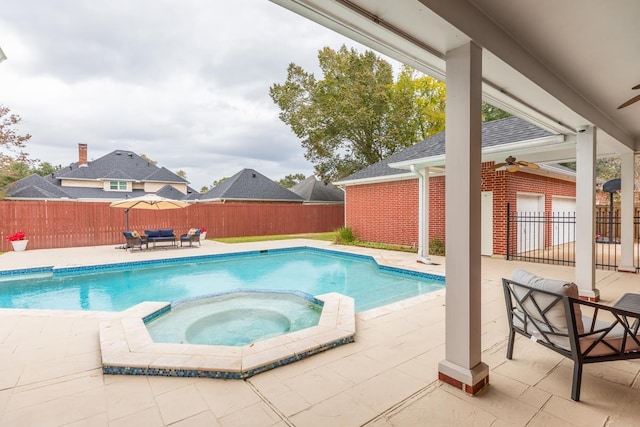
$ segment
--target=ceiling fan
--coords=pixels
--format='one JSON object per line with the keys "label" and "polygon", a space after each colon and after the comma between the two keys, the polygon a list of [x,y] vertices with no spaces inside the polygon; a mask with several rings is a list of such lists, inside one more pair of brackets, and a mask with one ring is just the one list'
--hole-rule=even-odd
{"label": "ceiling fan", "polygon": [[[633,97],[619,106],[617,109],[621,109],[630,105],[638,101],[640,101],[640,95],[635,95],[637,96]],[[634,90],[640,89],[640,84],[637,85],[631,88]]]}
{"label": "ceiling fan", "polygon": [[520,161],[516,160],[516,157],[510,156],[505,159],[505,162],[495,164],[493,167],[494,170],[504,167],[506,171],[511,172],[516,172],[520,170],[520,167],[525,167],[533,169],[539,169],[539,165],[532,162],[524,161],[520,160]]}

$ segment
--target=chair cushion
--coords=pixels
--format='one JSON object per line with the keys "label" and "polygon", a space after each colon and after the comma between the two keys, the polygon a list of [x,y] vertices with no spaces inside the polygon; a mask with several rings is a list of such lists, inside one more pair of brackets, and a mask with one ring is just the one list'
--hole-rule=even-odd
{"label": "chair cushion", "polygon": [[[522,270],[515,270],[512,277],[512,281],[534,288],[561,295],[565,295],[576,299],[579,298],[577,284],[564,281],[548,279],[543,278]],[[546,319],[553,328],[560,332],[568,332],[568,329],[563,301],[560,300],[553,304],[554,297],[543,294],[536,294],[535,299],[540,309],[544,310],[549,307],[545,314]],[[539,321],[545,321],[535,306],[530,299],[524,302],[523,307],[533,318]],[[579,304],[574,304],[576,326],[578,333],[583,333],[584,329],[581,310]],[[527,289],[515,287],[514,292],[520,299],[526,294]]]}
{"label": "chair cushion", "polygon": [[197,229],[193,228],[191,228],[187,233],[187,235],[191,236],[197,234]]}
{"label": "chair cushion", "polygon": [[145,230],[145,233],[147,237],[159,237],[160,234],[159,230]]}
{"label": "chair cushion", "polygon": [[135,238],[139,238],[140,236],[140,234],[136,231],[132,231],[131,234],[132,237]]}
{"label": "chair cushion", "polygon": [[157,237],[170,237],[174,235],[173,229],[160,229],[159,232],[159,236]]}
{"label": "chair cushion", "polygon": [[123,232],[124,235],[126,239],[132,238],[134,237],[132,232],[128,231]]}

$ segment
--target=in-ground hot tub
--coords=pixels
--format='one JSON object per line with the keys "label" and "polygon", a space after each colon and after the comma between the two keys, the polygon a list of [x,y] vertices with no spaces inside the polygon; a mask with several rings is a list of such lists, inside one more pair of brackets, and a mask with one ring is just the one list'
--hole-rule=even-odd
{"label": "in-ground hot tub", "polygon": [[[275,330],[291,328],[292,321],[290,317],[272,311],[271,306],[263,307],[258,316],[260,323],[267,318],[272,325],[267,329],[278,336],[265,337],[244,345],[220,345],[155,342],[145,324],[171,311],[171,304],[164,302],[147,302],[141,303],[123,312],[122,318],[100,322],[100,342],[103,374],[116,374],[220,378],[229,379],[244,379],[273,368],[288,364],[353,341],[356,331],[354,298],[332,292],[311,297],[321,302],[321,313],[317,324],[294,331],[284,332]],[[234,324],[222,310],[209,317],[205,315],[183,325],[183,335],[196,339],[209,336],[212,325],[221,319]],[[279,293],[281,300],[287,300],[291,296],[283,297],[284,293]],[[245,309],[237,308],[234,314],[241,314]]]}
{"label": "in-ground hot tub", "polygon": [[186,300],[173,304],[170,311],[146,323],[147,328],[154,342],[171,343],[234,346],[242,346],[261,340],[315,326],[319,321],[323,303],[310,295],[302,293],[263,291],[240,291]]}

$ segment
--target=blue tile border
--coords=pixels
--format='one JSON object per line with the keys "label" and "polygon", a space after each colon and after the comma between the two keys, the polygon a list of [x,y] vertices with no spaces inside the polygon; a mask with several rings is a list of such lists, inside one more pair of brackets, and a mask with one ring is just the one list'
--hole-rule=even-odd
{"label": "blue tile border", "polygon": [[296,362],[324,351],[338,347],[355,341],[353,336],[349,336],[338,340],[327,343],[321,346],[271,363],[266,365],[247,370],[233,371],[219,371],[199,369],[165,368],[137,367],[130,367],[107,365],[103,365],[102,369],[103,374],[124,375],[160,376],[169,377],[190,377],[220,379],[238,379],[242,380],[275,368]]}
{"label": "blue tile border", "polygon": [[48,266],[44,267],[40,267],[28,268],[12,270],[6,270],[0,271],[0,277],[6,277],[4,276],[10,277],[23,275],[28,276],[32,275],[51,274],[53,273],[53,266]]}

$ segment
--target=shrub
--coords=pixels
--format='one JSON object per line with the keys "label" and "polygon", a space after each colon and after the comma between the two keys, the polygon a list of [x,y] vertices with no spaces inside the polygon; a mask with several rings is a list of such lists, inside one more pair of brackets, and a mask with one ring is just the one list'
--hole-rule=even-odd
{"label": "shrub", "polygon": [[441,256],[445,256],[445,244],[440,240],[437,237],[432,239],[429,245],[429,254],[432,255]]}
{"label": "shrub", "polygon": [[341,227],[335,230],[335,234],[334,243],[338,244],[349,245],[353,244],[357,240],[351,228],[347,227]]}

